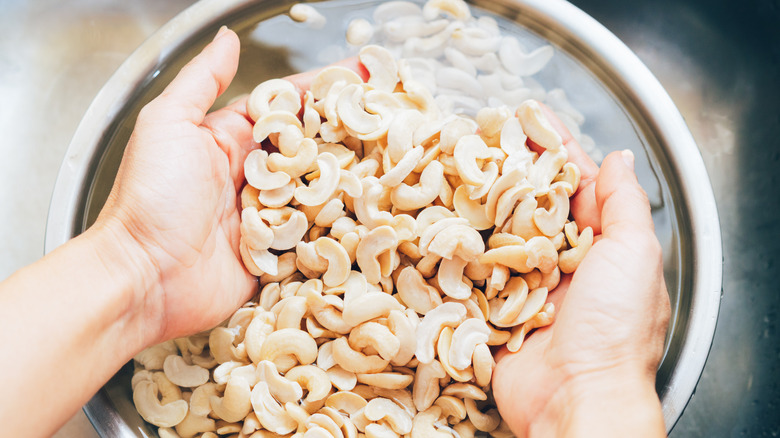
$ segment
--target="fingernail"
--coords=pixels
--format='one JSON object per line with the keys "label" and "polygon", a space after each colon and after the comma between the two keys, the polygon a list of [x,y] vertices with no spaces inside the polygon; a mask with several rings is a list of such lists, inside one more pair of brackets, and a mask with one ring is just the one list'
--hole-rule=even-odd
{"label": "fingernail", "polygon": [[626,150],[621,151],[621,156],[626,165],[632,170],[634,170],[634,157],[635,159],[633,152],[630,150],[626,149]]}
{"label": "fingernail", "polygon": [[221,26],[214,38],[213,40],[215,41],[218,39],[228,31],[228,27],[224,25],[222,26]]}

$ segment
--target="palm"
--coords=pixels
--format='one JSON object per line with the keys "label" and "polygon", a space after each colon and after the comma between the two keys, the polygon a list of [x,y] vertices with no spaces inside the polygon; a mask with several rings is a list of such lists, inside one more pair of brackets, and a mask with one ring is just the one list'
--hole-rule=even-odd
{"label": "palm", "polygon": [[[612,154],[605,160],[601,172],[581,150],[557,118],[554,123],[564,138],[573,161],[581,167],[583,179],[578,193],[572,200],[572,213],[580,228],[591,226],[597,234],[596,242],[573,275],[566,275],[550,297],[558,312],[554,324],[532,334],[517,353],[509,354],[505,351],[499,354],[493,381],[494,395],[499,408],[515,432],[527,430],[530,421],[538,416],[559,389],[574,379],[588,379],[591,375],[627,364],[643,373],[653,375],[661,355],[669,310],[668,296],[663,282],[660,246],[654,234],[647,201],[619,154]],[[548,112],[548,119],[555,116]]]}
{"label": "palm", "polygon": [[207,109],[232,80],[238,60],[238,39],[230,32],[231,37],[219,39],[185,67],[164,93],[141,111],[133,134],[129,142],[112,192],[101,215],[103,219],[118,217],[148,255],[160,275],[150,283],[155,285],[141,297],[149,327],[160,328],[160,340],[204,330],[217,324],[248,299],[256,288],[256,279],[245,271],[238,252],[240,216],[236,200],[243,181],[243,161],[249,151],[258,145],[252,141],[251,126],[241,102],[206,115]]}
{"label": "palm", "polygon": [[[236,201],[240,180],[231,176],[229,154],[232,148],[247,149],[252,147],[250,126],[240,113],[227,109],[209,115],[204,122],[211,130],[184,121],[179,129],[157,130],[140,124],[128,148],[138,148],[138,154],[129,196],[140,201],[132,206],[138,217],[130,222],[138,225],[137,238],[146,242],[146,247],[158,266],[165,267],[161,280],[164,313],[169,323],[170,336],[196,331],[216,324],[229,311],[236,308],[253,288],[254,280],[244,269],[237,252],[239,237],[239,213]],[[222,138],[222,145],[212,132],[230,132],[232,136]]]}

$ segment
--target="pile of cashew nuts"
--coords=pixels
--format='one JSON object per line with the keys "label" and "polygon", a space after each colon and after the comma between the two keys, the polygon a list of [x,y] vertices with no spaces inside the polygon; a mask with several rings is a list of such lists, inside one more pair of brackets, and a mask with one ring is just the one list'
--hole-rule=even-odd
{"label": "pile of cashew nuts", "polygon": [[[577,190],[581,174],[536,100],[526,100],[516,107],[484,107],[473,118],[441,111],[430,91],[383,47],[367,44],[358,55],[369,74],[367,82],[348,68],[332,66],[318,72],[302,99],[292,82],[276,78],[258,85],[246,101],[255,140],[264,146],[249,153],[244,168],[247,183],[241,194],[242,211],[240,253],[247,269],[259,278],[261,292],[223,324],[207,332],[153,346],[137,355],[132,387],[134,404],[144,420],[158,427],[160,437],[267,437],[292,436],[297,438],[472,437],[480,431],[499,438],[513,436],[491,401],[490,382],[495,364],[491,350],[503,347],[516,352],[533,329],[552,324],[555,308],[546,299],[563,274],[573,272],[593,244],[593,231],[569,220],[569,199]],[[431,0],[441,7],[457,7],[461,2]]]}

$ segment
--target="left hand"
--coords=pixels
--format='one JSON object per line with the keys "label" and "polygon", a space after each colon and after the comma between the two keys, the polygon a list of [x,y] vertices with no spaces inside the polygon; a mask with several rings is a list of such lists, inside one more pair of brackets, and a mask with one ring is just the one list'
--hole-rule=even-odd
{"label": "left hand", "polygon": [[141,267],[146,283],[136,289],[134,307],[140,310],[147,344],[199,331],[216,325],[252,296],[257,286],[256,278],[245,270],[238,252],[240,213],[236,196],[243,184],[243,162],[248,153],[259,145],[252,140],[252,124],[246,113],[244,101],[207,114],[215,99],[228,87],[236,72],[239,55],[239,41],[236,33],[223,28],[206,48],[186,66],[162,93],[141,110],[127,146],[114,186],[95,226],[112,228],[128,247],[140,248],[131,264]]}
{"label": "left hand", "polygon": [[[128,262],[141,273],[131,306],[140,312],[143,343],[147,345],[211,328],[226,318],[256,292],[257,280],[244,267],[239,251],[241,210],[237,198],[244,184],[243,164],[250,151],[259,147],[252,137],[253,124],[246,110],[246,99],[241,99],[226,107],[207,114],[216,99],[228,86],[237,72],[240,41],[234,32],[225,28],[219,32],[213,41],[179,73],[162,94],[143,108],[127,146],[114,186],[94,228],[108,230],[129,254],[139,254]],[[308,88],[314,73],[308,72],[286,78],[302,91]],[[367,72],[354,57],[337,63],[354,70],[366,79]]]}

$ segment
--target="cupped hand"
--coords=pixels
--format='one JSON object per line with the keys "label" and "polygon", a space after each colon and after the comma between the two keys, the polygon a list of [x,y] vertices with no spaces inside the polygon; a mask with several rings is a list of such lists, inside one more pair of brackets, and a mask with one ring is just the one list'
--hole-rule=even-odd
{"label": "cupped hand", "polygon": [[[138,309],[146,332],[142,334],[146,345],[211,328],[229,316],[256,292],[257,279],[245,270],[239,252],[240,230],[240,208],[236,199],[244,184],[243,162],[250,151],[261,146],[252,139],[252,122],[246,111],[246,97],[224,108],[208,113],[216,98],[224,92],[236,74],[239,58],[240,42],[234,31],[223,28],[209,45],[185,67],[161,94],[142,109],[128,144],[113,188],[95,227],[109,230],[127,251],[130,264],[142,273],[132,308]],[[315,71],[287,77],[302,92],[308,88]],[[354,57],[337,63],[356,71],[365,78],[368,73]]]}
{"label": "cupped hand", "polygon": [[130,261],[141,266],[147,277],[137,294],[135,306],[140,312],[147,329],[145,335],[153,342],[195,332],[216,325],[249,298],[256,289],[256,279],[244,270],[238,251],[240,214],[236,200],[243,181],[243,161],[249,151],[258,145],[252,141],[252,126],[240,103],[206,115],[214,101],[228,86],[236,73],[239,55],[239,42],[235,33],[223,28],[209,45],[183,69],[161,94],[142,109],[126,149],[114,186],[97,222],[119,230],[116,235],[129,237],[129,245],[141,249],[139,258]]}
{"label": "cupped hand", "polygon": [[[655,235],[648,200],[633,171],[633,155],[628,151],[612,153],[605,158],[600,169],[591,161],[551,111],[544,109],[562,136],[571,160],[580,166],[582,173],[581,184],[571,203],[571,212],[581,228],[591,226],[597,234],[596,241],[573,275],[566,275],[550,297],[558,312],[554,323],[532,334],[517,353],[499,352],[493,382],[495,399],[501,413],[517,436],[528,436],[544,430],[556,429],[560,435],[572,410],[584,405],[606,407],[604,398],[613,398],[617,402],[626,395],[637,397],[651,393],[649,409],[659,415],[660,407],[654,393],[655,374],[661,357],[670,311],[669,299],[663,278],[661,247]],[[607,415],[620,416],[622,411],[619,407]],[[594,430],[593,436],[605,436]]]}

